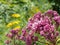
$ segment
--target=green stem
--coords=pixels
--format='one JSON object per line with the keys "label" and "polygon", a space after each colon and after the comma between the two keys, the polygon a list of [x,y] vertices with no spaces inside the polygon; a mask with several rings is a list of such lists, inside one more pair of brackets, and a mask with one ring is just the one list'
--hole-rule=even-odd
{"label": "green stem", "polygon": [[15,45],[15,35],[13,38],[13,45]]}
{"label": "green stem", "polygon": [[38,42],[50,45],[49,43],[38,41]]}
{"label": "green stem", "polygon": [[14,45],[15,45],[15,37],[14,39]]}

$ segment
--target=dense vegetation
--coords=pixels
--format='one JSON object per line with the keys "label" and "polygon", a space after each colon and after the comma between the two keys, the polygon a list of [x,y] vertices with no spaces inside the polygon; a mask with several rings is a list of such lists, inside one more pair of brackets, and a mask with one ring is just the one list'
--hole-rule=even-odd
{"label": "dense vegetation", "polygon": [[49,1],[51,4],[53,8],[53,10],[56,10],[59,14],[60,12],[60,0],[49,0]]}
{"label": "dense vegetation", "polygon": [[[50,2],[48,0],[45,0],[43,1],[43,0],[0,0],[0,45],[5,45],[5,40],[9,39],[8,37],[6,37],[6,35],[7,33],[11,33],[10,31],[13,29],[15,30],[15,29],[19,29],[20,31],[19,32],[20,35],[22,33],[22,28],[26,27],[27,24],[28,22],[30,20],[30,18],[34,16],[34,14],[36,14],[37,12],[40,12],[41,14],[47,11],[47,10],[49,10],[49,9],[58,10],[58,13],[59,13],[59,9],[58,8],[54,8],[52,5],[54,5],[55,3],[53,3],[51,1]],[[45,41],[44,41],[45,39],[44,40],[42,36],[40,37],[40,35],[36,34],[38,36],[41,38],[41,41],[43,41],[42,43],[41,42],[37,42],[38,45],[48,45],[44,43]],[[20,40],[20,41],[15,40],[19,43],[19,45],[25,45],[25,42]],[[59,1],[57,2],[58,5]],[[58,42],[60,41],[60,38]],[[10,45],[13,45],[13,44],[10,44]],[[56,2],[55,0],[54,2]],[[58,30],[59,31],[59,29]],[[22,42],[20,43],[20,42]],[[13,42],[12,42],[13,43]],[[18,44],[17,45],[18,45]]]}

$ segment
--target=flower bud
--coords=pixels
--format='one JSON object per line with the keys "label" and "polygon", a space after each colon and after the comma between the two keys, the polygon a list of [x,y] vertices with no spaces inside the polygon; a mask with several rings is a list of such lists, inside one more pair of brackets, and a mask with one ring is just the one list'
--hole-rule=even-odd
{"label": "flower bud", "polygon": [[5,43],[6,44],[10,44],[12,42],[10,40],[6,40]]}

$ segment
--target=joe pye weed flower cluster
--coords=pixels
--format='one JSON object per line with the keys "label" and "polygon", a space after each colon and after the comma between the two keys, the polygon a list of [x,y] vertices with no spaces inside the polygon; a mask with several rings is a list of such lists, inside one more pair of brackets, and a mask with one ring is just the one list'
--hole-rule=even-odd
{"label": "joe pye weed flower cluster", "polygon": [[[18,39],[24,41],[25,41],[26,45],[37,45],[36,42],[39,41],[39,40],[38,36],[35,36],[35,32],[37,34],[39,34],[44,37],[47,41],[49,41],[48,45],[57,45],[57,38],[59,35],[58,28],[60,25],[60,18],[59,14],[55,11],[51,10],[50,10],[46,11],[46,12],[42,14],[39,12],[37,13],[29,20],[27,25],[25,25],[27,26],[23,28],[21,34],[18,34],[17,33],[19,32],[16,30],[11,30],[12,35],[14,35],[13,37],[15,37],[19,37],[14,40]],[[8,44],[12,42],[10,40],[9,43],[6,42],[6,44]],[[9,36],[11,37],[11,35],[6,35]],[[15,35],[15,34],[16,34],[18,35],[16,36]],[[16,45],[16,43],[13,44]],[[41,41],[42,40],[40,40],[40,41]]]}

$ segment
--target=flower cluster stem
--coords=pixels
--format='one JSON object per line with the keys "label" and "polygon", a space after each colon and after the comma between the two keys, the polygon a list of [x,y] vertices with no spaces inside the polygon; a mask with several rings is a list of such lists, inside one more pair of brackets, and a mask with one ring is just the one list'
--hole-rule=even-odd
{"label": "flower cluster stem", "polygon": [[15,36],[13,39],[13,45],[15,45]]}

